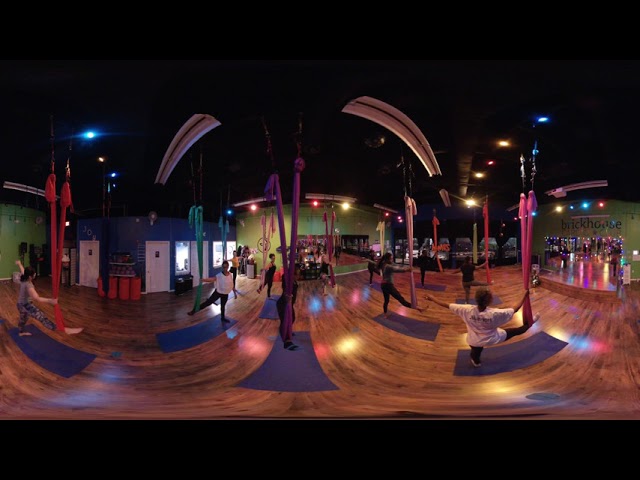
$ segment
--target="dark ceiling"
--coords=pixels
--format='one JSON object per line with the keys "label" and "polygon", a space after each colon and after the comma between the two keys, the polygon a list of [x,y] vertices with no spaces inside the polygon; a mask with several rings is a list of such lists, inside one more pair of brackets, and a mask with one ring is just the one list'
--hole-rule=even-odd
{"label": "dark ceiling", "polygon": [[[637,181],[636,136],[640,130],[636,112],[640,104],[640,61],[444,60],[138,60],[132,59],[93,61],[0,61],[0,92],[3,109],[3,156],[0,179],[44,189],[52,158],[51,126],[56,175],[61,183],[66,162],[70,162],[73,203],[77,215],[101,216],[102,169],[96,157],[107,156],[107,169],[122,173],[112,193],[112,215],[145,215],[152,209],[161,215],[186,216],[194,200],[205,205],[205,218],[217,219],[222,206],[262,196],[269,174],[279,171],[285,202],[291,200],[293,163],[299,139],[306,167],[301,177],[302,192],[349,196],[366,205],[377,203],[401,210],[405,191],[419,204],[441,204],[440,189],[448,189],[453,203],[470,197],[506,207],[517,204],[520,192],[535,189],[539,204],[556,200],[543,192],[568,184],[594,180],[608,180],[608,187],[570,192],[565,199],[600,198],[640,201]],[[397,136],[371,121],[341,111],[349,101],[360,96],[375,97],[401,110],[422,130],[435,154],[443,175],[430,177],[415,155]],[[163,156],[179,128],[195,113],[211,114],[222,124],[204,136],[182,159],[164,186],[153,184]],[[43,198],[3,189],[1,199],[31,206],[47,205]],[[525,185],[520,176],[520,154],[529,159],[536,140],[539,148],[533,185],[530,178],[531,164],[527,161]],[[102,134],[93,140],[84,140],[78,135],[91,128]],[[271,135],[273,158],[267,154],[264,124]],[[550,116],[550,123],[536,126],[534,119],[540,115]],[[513,145],[499,150],[495,142],[506,137]],[[197,171],[202,160],[202,197]],[[475,179],[474,172],[486,172],[485,179]]]}

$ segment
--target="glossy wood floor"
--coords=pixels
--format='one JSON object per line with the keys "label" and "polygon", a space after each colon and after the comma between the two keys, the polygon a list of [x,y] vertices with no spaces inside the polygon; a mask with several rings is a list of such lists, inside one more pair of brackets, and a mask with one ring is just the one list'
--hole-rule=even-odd
{"label": "glossy wood floor", "polygon": [[[425,341],[397,333],[371,320],[382,311],[382,294],[368,286],[367,270],[336,277],[339,285],[323,298],[319,281],[300,281],[295,330],[309,330],[320,365],[338,390],[300,393],[253,390],[236,386],[264,363],[276,337],[279,322],[257,318],[267,295],[257,295],[258,279],[237,278],[241,296],[227,303],[227,316],[239,322],[229,331],[197,347],[173,353],[162,353],[155,335],[201,322],[219,312],[219,306],[191,317],[185,314],[193,305],[195,290],[178,297],[172,293],[144,294],[139,301],[100,299],[95,289],[77,286],[61,288],[59,300],[68,327],[84,327],[82,334],[70,336],[59,332],[45,332],[58,341],[98,356],[85,370],[70,378],[62,378],[42,368],[25,356],[7,332],[18,323],[15,302],[19,286],[7,280],[0,285],[0,317],[6,321],[0,328],[0,419],[218,419],[269,418],[607,419],[640,419],[640,287],[636,284],[620,288],[620,302],[600,301],[589,295],[569,297],[553,288],[532,288],[532,310],[542,313],[539,321],[528,333],[509,342],[516,342],[541,330],[569,343],[564,349],[541,363],[507,373],[476,377],[452,375],[458,349],[466,349],[464,323],[446,309],[423,300],[423,291],[418,289],[419,306],[428,307],[423,313],[406,309],[392,299],[389,310],[412,317],[441,324],[436,341]],[[518,301],[523,280],[519,266],[504,266],[493,270],[494,288],[507,307]],[[449,303],[462,296],[460,274],[428,272],[426,282],[448,286],[445,292],[434,292]],[[409,274],[396,274],[396,284],[405,298],[409,298]],[[48,279],[37,279],[36,288],[43,297],[52,295]],[[213,290],[209,284],[203,288],[203,298]],[[42,309],[53,317],[53,308],[45,305]],[[519,325],[522,319],[518,313],[511,324]],[[274,284],[273,293],[280,294],[280,284]],[[534,393],[546,400],[530,400]],[[343,254],[341,263],[350,260]]]}

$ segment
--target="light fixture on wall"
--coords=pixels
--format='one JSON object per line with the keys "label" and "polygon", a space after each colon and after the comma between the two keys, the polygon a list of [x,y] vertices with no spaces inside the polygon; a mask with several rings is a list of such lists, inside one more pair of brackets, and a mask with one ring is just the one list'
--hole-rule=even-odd
{"label": "light fixture on wall", "polygon": [[148,215],[148,218],[151,226],[153,226],[155,221],[158,219],[158,215],[157,212],[153,211],[150,211]]}

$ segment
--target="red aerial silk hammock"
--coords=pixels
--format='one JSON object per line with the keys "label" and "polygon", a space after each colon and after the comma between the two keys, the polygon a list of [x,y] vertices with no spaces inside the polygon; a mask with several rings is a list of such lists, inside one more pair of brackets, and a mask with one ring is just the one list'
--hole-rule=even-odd
{"label": "red aerial silk hammock", "polygon": [[410,254],[409,263],[411,270],[410,278],[411,300],[412,308],[416,308],[418,304],[415,288],[415,280],[413,274],[413,218],[417,213],[416,205],[414,200],[408,196],[405,195],[404,199],[405,203],[405,212],[406,222],[407,240],[409,247]]}
{"label": "red aerial silk hammock", "polygon": [[331,229],[332,235],[329,235],[328,217],[326,210],[323,214],[323,220],[325,224],[325,243],[327,247],[327,253],[329,261],[330,283],[333,289],[336,283],[335,278],[332,262],[333,252],[333,235],[334,223],[336,216],[334,211],[332,211],[331,225]]}
{"label": "red aerial silk hammock", "polygon": [[434,208],[433,213],[433,220],[432,220],[434,232],[434,247],[435,255],[439,269],[440,272],[443,272],[443,267],[442,267],[438,253],[438,246],[437,227],[440,223],[437,217]]}
{"label": "red aerial silk hammock", "polygon": [[491,279],[489,257],[489,218],[488,203],[488,199],[486,199],[483,207],[484,227],[484,242],[485,260],[486,264],[485,269],[486,271],[487,283],[491,283]]}
{"label": "red aerial silk hammock", "polygon": [[[66,219],[66,209],[72,205],[71,198],[71,193],[69,184],[70,170],[68,164],[66,170],[66,178],[61,190],[60,199],[61,206],[60,225],[56,233],[57,214],[56,195],[55,189],[56,185],[56,177],[54,171],[52,161],[52,171],[48,177],[45,188],[45,197],[50,206],[51,222],[51,251],[50,255],[52,260],[51,264],[52,276],[52,292],[53,298],[58,298],[61,279],[62,247],[64,243],[64,234]],[[65,326],[61,308],[56,304],[54,308],[56,326],[58,330],[64,330]]]}
{"label": "red aerial silk hammock", "polygon": [[[521,227],[522,257],[522,263],[523,285],[525,289],[529,289],[531,269],[531,258],[533,231],[533,214],[537,208],[537,203],[535,195],[532,189],[526,198],[524,193],[520,193],[519,214]],[[522,308],[523,312],[523,322],[529,325],[533,325],[533,316],[529,296],[527,296]]]}

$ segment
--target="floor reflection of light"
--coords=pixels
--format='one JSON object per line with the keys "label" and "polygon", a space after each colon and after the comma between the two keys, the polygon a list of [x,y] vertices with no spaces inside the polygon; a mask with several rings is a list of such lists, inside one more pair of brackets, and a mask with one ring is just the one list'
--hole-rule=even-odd
{"label": "floor reflection of light", "polygon": [[336,347],[337,351],[344,354],[352,353],[353,351],[357,350],[360,345],[359,339],[354,336],[348,336],[337,342]]}
{"label": "floor reflection of light", "polygon": [[335,304],[336,306],[335,299],[335,298],[331,296],[325,296],[325,306],[327,310],[331,311],[335,310]]}
{"label": "floor reflection of light", "polygon": [[239,349],[250,356],[262,358],[272,349],[273,343],[261,337],[246,335],[239,337],[238,344]]}
{"label": "floor reflection of light", "polygon": [[323,343],[315,343],[314,341],[313,346],[316,356],[319,360],[323,360],[329,358],[330,350],[329,346],[327,344]]}
{"label": "floor reflection of light", "polygon": [[515,384],[505,380],[490,380],[485,382],[484,382],[478,386],[481,392],[487,394],[503,395],[507,395],[518,394],[520,397],[520,387],[516,382]]}
{"label": "floor reflection of light", "polygon": [[[566,309],[571,313],[575,314],[579,312],[581,310],[574,306],[570,306]],[[555,305],[556,307],[559,305]]]}
{"label": "floor reflection of light", "polygon": [[318,297],[314,296],[310,299],[308,306],[310,312],[313,313],[317,313],[321,311],[322,309],[322,303],[319,299]]}
{"label": "floor reflection of light", "polygon": [[225,333],[227,337],[227,338],[231,339],[235,338],[238,334],[238,332],[236,328],[234,327],[226,330]]}
{"label": "floor reflection of light", "polygon": [[56,397],[47,398],[47,402],[53,405],[58,406],[76,408],[88,408],[95,406],[113,405],[114,400],[110,395],[110,385],[116,383],[124,383],[128,382],[131,375],[131,367],[127,365],[119,365],[112,363],[102,371],[96,374],[97,383],[92,383],[88,389],[84,390],[70,390]]}
{"label": "floor reflection of light", "polygon": [[572,334],[564,330],[559,327],[552,327],[546,331],[546,333],[556,338],[566,342],[570,343],[571,338]]}
{"label": "floor reflection of light", "polygon": [[606,353],[611,351],[611,347],[610,345],[596,339],[591,339],[586,336],[576,335],[572,335],[569,340],[570,344],[580,350],[586,350],[593,353]]}
{"label": "floor reflection of light", "polygon": [[363,299],[365,295],[365,293],[360,291],[361,290],[353,290],[351,293],[350,297],[350,301],[352,305],[355,305],[360,303],[361,299]]}

